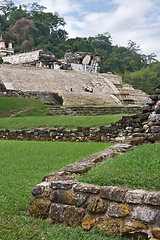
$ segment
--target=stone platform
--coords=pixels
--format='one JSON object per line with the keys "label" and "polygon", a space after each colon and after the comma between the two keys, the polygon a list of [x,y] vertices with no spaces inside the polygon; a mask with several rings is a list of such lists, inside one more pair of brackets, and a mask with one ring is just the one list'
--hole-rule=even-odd
{"label": "stone platform", "polygon": [[[58,93],[59,96],[62,96],[64,105],[101,105],[112,104],[116,105],[129,104],[134,104],[138,105],[145,104],[148,99],[148,95],[139,90],[136,90],[131,86],[123,84],[121,77],[114,75],[110,73],[105,74],[84,72],[80,72],[65,70],[58,70],[39,68],[26,66],[3,64],[0,68],[0,81],[5,85],[7,89],[18,90],[25,92],[27,91],[46,92],[53,92]],[[92,89],[92,91],[88,90]]]}

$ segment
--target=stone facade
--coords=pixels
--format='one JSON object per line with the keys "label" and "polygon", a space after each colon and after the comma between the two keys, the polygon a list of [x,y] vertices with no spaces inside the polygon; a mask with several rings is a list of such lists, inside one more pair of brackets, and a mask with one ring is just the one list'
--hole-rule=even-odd
{"label": "stone facade", "polygon": [[13,42],[9,37],[4,35],[0,35],[0,55],[1,53],[3,57],[5,56],[14,54],[14,49],[12,48],[12,44]]}
{"label": "stone facade", "polygon": [[100,72],[100,66],[102,65],[103,61],[103,57],[101,56],[96,55],[91,53],[81,52],[77,52],[73,53],[71,52],[65,54],[64,59],[58,61],[61,62],[61,66],[58,68],[71,70],[78,71],[90,72],[93,73]]}
{"label": "stone facade", "polygon": [[21,53],[13,54],[15,55],[5,56],[3,58],[3,62],[5,63],[9,63],[14,65],[17,64],[17,65],[22,64],[26,64],[38,67],[54,68],[54,63],[56,60],[56,58],[54,54],[50,52],[45,49],[41,48],[37,48],[39,49],[34,49],[31,51]]}

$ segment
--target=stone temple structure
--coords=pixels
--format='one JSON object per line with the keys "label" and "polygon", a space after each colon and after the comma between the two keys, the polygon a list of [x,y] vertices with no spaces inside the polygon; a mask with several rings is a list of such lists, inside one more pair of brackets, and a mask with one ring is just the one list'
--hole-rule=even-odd
{"label": "stone temple structure", "polygon": [[31,92],[36,92],[36,96],[41,96],[45,94],[45,98],[49,100],[50,103],[55,104],[55,102],[51,97],[47,97],[47,94],[52,95],[51,93],[55,93],[62,97],[64,105],[104,105],[108,104],[121,105],[125,104],[141,105],[146,103],[148,99],[147,93],[135,89],[130,85],[122,83],[122,77],[109,73],[99,74],[100,68],[103,61],[103,57],[90,53],[81,52],[71,53],[66,53],[63,59],[57,60],[54,54],[42,48],[35,49],[21,53],[14,54],[14,51],[12,47],[12,41],[5,36],[0,36],[0,50],[3,55],[3,62],[8,64],[3,64],[0,68],[0,85],[4,87],[0,87],[0,96],[12,96],[23,97],[23,95],[29,97]]}
{"label": "stone temple structure", "polygon": [[14,54],[14,49],[12,48],[12,44],[13,42],[8,36],[4,35],[0,35],[0,54],[2,54],[2,56],[5,56]]}
{"label": "stone temple structure", "polygon": [[[140,90],[135,90],[132,86],[127,84],[123,84],[120,76],[113,75],[112,73],[108,73],[104,74],[66,70],[58,70],[32,67],[28,66],[6,64],[2,64],[0,68],[0,84],[4,86],[0,92],[0,96],[7,96],[7,91],[11,90],[10,92],[10,96],[15,96],[13,91],[30,92],[41,92],[49,95],[51,93],[56,93],[63,98],[63,105],[106,105],[110,104],[115,105],[123,105],[130,104],[139,105],[144,104],[148,101],[148,97],[145,93]],[[48,102],[52,103],[51,98]],[[21,97],[24,94],[20,94]]]}

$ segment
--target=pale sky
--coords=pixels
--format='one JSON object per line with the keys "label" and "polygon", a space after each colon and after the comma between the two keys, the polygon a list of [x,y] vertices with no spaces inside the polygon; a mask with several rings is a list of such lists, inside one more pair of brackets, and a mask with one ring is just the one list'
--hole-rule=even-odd
{"label": "pale sky", "polygon": [[[160,62],[160,0],[39,0],[37,3],[46,7],[47,7],[47,12],[51,12],[53,13],[58,12],[61,17],[64,17],[66,24],[65,29],[69,34],[69,38],[94,36],[108,32],[111,36],[113,45],[127,46],[127,42],[131,40],[135,42],[141,47],[142,53],[147,54],[155,53],[157,56],[157,58]],[[28,0],[12,0],[16,4],[31,3],[36,2],[36,0],[26,1]]]}

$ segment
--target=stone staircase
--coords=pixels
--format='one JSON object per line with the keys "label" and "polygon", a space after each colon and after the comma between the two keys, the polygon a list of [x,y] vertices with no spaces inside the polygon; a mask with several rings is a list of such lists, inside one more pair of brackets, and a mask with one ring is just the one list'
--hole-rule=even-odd
{"label": "stone staircase", "polygon": [[[25,66],[4,64],[0,68],[0,81],[5,85],[7,89],[11,89],[24,91],[55,92],[62,96],[64,105],[92,105],[115,104],[121,104],[126,97],[125,92],[127,93],[127,98],[133,99],[132,104],[145,104],[148,99],[147,95],[141,91],[131,88],[126,90],[124,85],[122,83],[121,77],[110,74],[105,74],[82,72],[71,71],[65,70],[57,70]],[[84,90],[86,86],[93,89],[93,92],[88,92]],[[122,88],[116,88],[119,86]]]}

